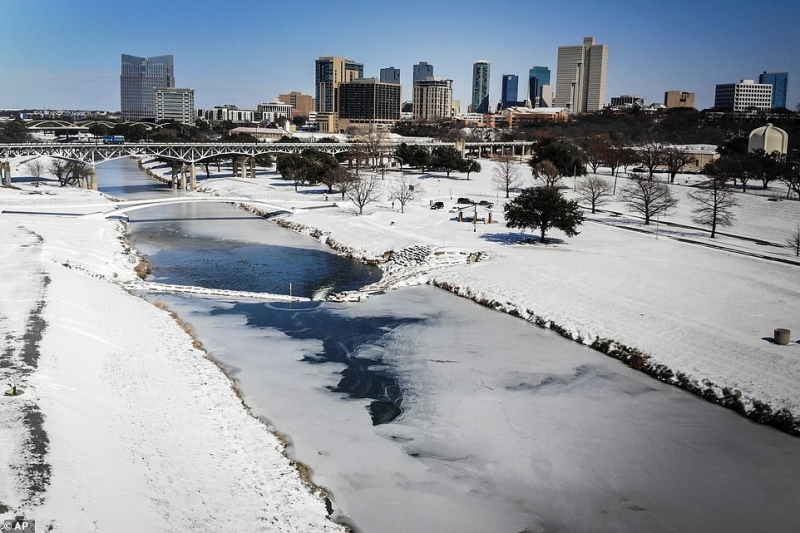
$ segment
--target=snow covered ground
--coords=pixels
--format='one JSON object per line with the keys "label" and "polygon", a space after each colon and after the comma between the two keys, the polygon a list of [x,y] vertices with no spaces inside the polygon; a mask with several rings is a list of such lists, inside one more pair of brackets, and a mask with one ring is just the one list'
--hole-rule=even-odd
{"label": "snow covered ground", "polygon": [[[337,207],[305,210],[298,208],[282,217],[288,224],[313,232],[356,257],[380,258],[387,252],[427,246],[431,252],[421,264],[385,264],[392,286],[413,283],[436,283],[460,294],[541,323],[553,323],[587,344],[603,338],[639,350],[650,357],[651,366],[664,365],[688,387],[722,396],[737,396],[745,409],[752,410],[754,401],[767,404],[773,413],[786,409],[797,416],[800,411],[800,345],[779,346],[771,342],[775,328],[790,328],[793,341],[800,337],[800,262],[785,242],[800,222],[800,201],[782,200],[785,190],[738,194],[737,220],[732,228],[721,228],[723,235],[710,239],[708,230],[691,223],[692,202],[687,195],[702,177],[679,174],[672,188],[680,203],[674,213],[646,226],[617,199],[601,207],[606,211],[589,216],[577,237],[569,239],[556,230],[548,235],[561,241],[553,245],[530,244],[531,235],[506,228],[502,218],[503,195],[492,186],[493,161],[481,160],[482,172],[467,175],[406,172],[421,195],[402,212],[384,193],[380,202],[368,205],[360,217],[353,203],[330,194]],[[263,172],[255,179],[225,177],[200,180],[202,193],[281,200],[325,200],[323,187],[302,187],[299,193],[273,172]],[[491,223],[471,224],[472,207],[464,211],[464,223],[451,211],[458,197],[494,202]],[[572,176],[562,181],[567,197],[576,198]],[[388,190],[401,171],[388,172],[381,183]],[[534,185],[524,161],[519,172],[526,177],[524,186]],[[429,210],[430,201],[443,201],[445,209]],[[469,255],[483,253],[481,261],[468,263]],[[627,183],[626,178],[617,178],[617,191]],[[478,217],[488,219],[488,211],[479,208]],[[667,221],[691,227],[668,226]]]}
{"label": "snow covered ground", "polygon": [[[168,313],[125,291],[121,283],[133,280],[136,261],[124,242],[124,227],[117,221],[46,215],[0,214],[0,280],[0,332],[3,342],[0,358],[1,383],[15,383],[24,394],[0,397],[0,520],[21,516],[37,521],[37,531],[149,531],[344,531],[328,519],[323,496],[313,493],[284,453],[281,441],[260,421],[246,411],[227,377],[193,345],[193,340]],[[21,182],[18,189],[0,189],[0,208],[40,204],[49,198],[58,199],[59,210],[96,210],[98,193]],[[94,208],[71,208],[80,204],[95,204]]]}
{"label": "snow covered ground", "polygon": [[[191,337],[166,313],[127,293],[121,284],[133,279],[134,257],[127,252],[119,222],[56,216],[2,213],[2,264],[0,377],[24,389],[22,396],[0,398],[0,519],[24,513],[59,531],[207,530],[224,527],[254,531],[253,516],[272,531],[340,531],[326,516],[324,501],[305,486],[272,432],[246,412],[226,377],[193,346]],[[800,201],[769,201],[770,195],[739,195],[742,206],[735,226],[713,242],[705,230],[664,225],[665,219],[647,228],[618,201],[603,207],[609,211],[590,216],[577,237],[568,239],[554,230],[557,245],[530,244],[530,235],[506,228],[502,220],[502,197],[491,185],[493,162],[481,159],[482,171],[471,176],[409,173],[421,195],[403,212],[385,196],[359,216],[354,206],[332,194],[325,208],[303,209],[300,200],[326,201],[321,187],[295,188],[271,171],[260,172],[256,179],[198,175],[203,194],[268,198],[288,206],[281,220],[359,258],[375,259],[395,251],[380,289],[420,283],[435,283],[508,312],[557,326],[586,343],[605,338],[640,350],[700,390],[737,392],[747,409],[757,401],[798,414],[800,410],[800,345],[779,346],[771,342],[774,328],[791,328],[793,341],[800,337],[800,266],[747,254],[794,261],[792,251],[781,245],[800,220]],[[0,209],[53,205],[59,213],[97,210],[97,193],[59,188],[51,182],[38,187],[18,178],[25,170],[15,161],[14,189],[0,189]],[[493,224],[460,222],[450,210],[459,196],[494,202]],[[689,177],[680,176],[673,190],[682,200],[675,214],[665,220],[690,225]],[[382,183],[387,187],[400,173],[388,172]],[[431,200],[445,202],[443,210],[428,209]]]}

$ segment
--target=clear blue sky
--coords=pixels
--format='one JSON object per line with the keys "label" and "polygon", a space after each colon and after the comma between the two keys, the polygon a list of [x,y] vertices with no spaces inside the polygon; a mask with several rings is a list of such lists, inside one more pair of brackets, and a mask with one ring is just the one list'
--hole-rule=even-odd
{"label": "clear blue sky", "polygon": [[400,68],[404,100],[410,100],[412,66],[423,60],[434,66],[434,74],[454,80],[454,97],[461,100],[463,111],[470,102],[472,62],[483,58],[491,63],[490,100],[494,106],[500,98],[501,75],[518,74],[521,99],[530,66],[549,66],[555,83],[557,46],[578,45],[586,35],[610,46],[607,99],[626,93],[644,97],[647,103],[662,101],[665,90],[695,91],[699,109],[713,106],[715,84],[756,78],[763,71],[789,71],[788,107],[793,110],[800,101],[800,6],[796,0],[746,1],[581,1],[539,2],[528,0],[475,1],[401,0],[308,0],[300,2],[257,0],[144,0],[130,1],[76,0],[0,0],[0,108],[100,109],[118,110],[121,53],[139,56],[174,55],[176,86],[195,89],[196,107],[234,104],[247,110],[292,90],[314,95],[314,60],[321,56],[342,56],[364,64],[364,76],[378,76],[382,67]]}

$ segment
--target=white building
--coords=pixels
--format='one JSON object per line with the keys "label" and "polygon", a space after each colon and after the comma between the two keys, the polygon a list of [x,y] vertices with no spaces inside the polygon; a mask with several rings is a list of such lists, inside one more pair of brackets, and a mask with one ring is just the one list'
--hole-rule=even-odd
{"label": "white building", "polygon": [[413,91],[413,118],[419,120],[435,120],[448,118],[452,117],[452,80],[444,79],[440,77],[434,77],[429,79],[421,80],[414,84]]}
{"label": "white building", "polygon": [[753,80],[742,80],[738,83],[716,84],[714,107],[719,110],[724,110],[737,112],[751,110],[751,109],[768,110],[772,108],[772,94],[773,86],[770,84],[758,84]]}
{"label": "white building", "polygon": [[563,107],[574,113],[595,111],[603,109],[605,105],[609,47],[605,45],[597,45],[593,37],[585,37],[582,45],[572,46],[563,46],[558,48],[558,56],[555,95],[552,102],[553,107]]}
{"label": "white building", "polygon": [[209,122],[229,121],[235,123],[251,123],[255,122],[255,110],[243,110],[239,109],[234,105],[215,106],[210,109],[197,109],[197,116]]}
{"label": "white building", "polygon": [[194,125],[195,121],[194,94],[194,89],[178,88],[155,88],[155,95],[156,121],[161,121],[168,120],[190,125]]}
{"label": "white building", "polygon": [[260,122],[272,123],[275,122],[280,118],[292,119],[292,114],[293,108],[291,104],[284,103],[275,98],[272,102],[259,104],[256,111],[260,116]]}

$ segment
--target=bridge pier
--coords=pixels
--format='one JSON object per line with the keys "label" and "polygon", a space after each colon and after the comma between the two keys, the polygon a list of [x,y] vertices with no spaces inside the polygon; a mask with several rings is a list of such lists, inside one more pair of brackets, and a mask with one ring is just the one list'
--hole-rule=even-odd
{"label": "bridge pier", "polygon": [[96,169],[93,165],[89,172],[90,188],[95,191],[99,190],[98,189],[98,184],[97,173]]}
{"label": "bridge pier", "polygon": [[250,177],[253,179],[257,178],[256,177],[256,163],[255,158],[250,158]]}
{"label": "bridge pier", "polygon": [[0,166],[0,177],[4,186],[11,186],[11,169],[9,161],[4,161]]}
{"label": "bridge pier", "polygon": [[191,190],[195,190],[197,187],[197,178],[196,167],[194,162],[192,162],[190,166],[190,186]]}

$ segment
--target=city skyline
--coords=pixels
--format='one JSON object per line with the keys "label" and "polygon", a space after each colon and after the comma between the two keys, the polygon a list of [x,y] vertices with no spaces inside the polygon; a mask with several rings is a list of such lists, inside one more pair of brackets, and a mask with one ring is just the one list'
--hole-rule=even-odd
{"label": "city skyline", "polygon": [[500,101],[502,74],[513,74],[524,80],[532,66],[548,66],[555,79],[558,47],[576,44],[589,35],[610,47],[606,104],[614,95],[633,94],[650,103],[661,103],[667,90],[694,92],[699,110],[713,106],[715,85],[757,78],[763,72],[789,72],[787,107],[793,110],[800,101],[799,13],[792,1],[779,1],[754,9],[742,2],[706,2],[701,5],[682,0],[666,5],[642,6],[641,2],[567,2],[555,6],[544,16],[523,0],[512,0],[504,5],[504,16],[480,19],[476,30],[478,2],[410,2],[388,6],[358,0],[329,2],[323,16],[311,7],[291,10],[291,26],[279,21],[273,8],[256,1],[137,2],[141,19],[120,16],[119,6],[97,1],[6,0],[0,19],[0,108],[27,108],[119,110],[119,60],[121,53],[146,57],[173,55],[177,87],[194,88],[196,108],[230,104],[249,109],[294,90],[314,96],[315,60],[325,56],[343,57],[364,65],[364,77],[379,77],[381,68],[400,68],[403,101],[412,100],[412,67],[423,61],[435,66],[437,76],[453,80],[453,98],[461,101],[463,112],[471,101],[473,62],[486,59],[496,75],[490,79],[490,110]]}

